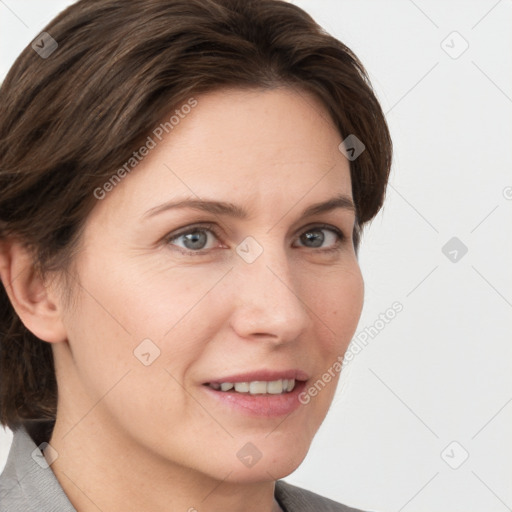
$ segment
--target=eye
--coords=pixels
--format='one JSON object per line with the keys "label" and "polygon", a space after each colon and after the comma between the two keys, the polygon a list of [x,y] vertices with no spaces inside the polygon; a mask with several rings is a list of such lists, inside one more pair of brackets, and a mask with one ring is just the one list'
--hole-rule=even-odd
{"label": "eye", "polygon": [[[212,224],[207,225],[202,225],[190,226],[176,233],[171,234],[165,238],[165,244],[174,245],[184,253],[189,254],[200,255],[213,248],[208,246],[209,234],[213,234],[213,238],[220,239]],[[339,250],[341,244],[346,238],[344,234],[337,228],[327,225],[318,225],[309,228],[300,235],[299,239],[303,247],[313,249],[321,248],[319,252],[327,252]],[[328,242],[326,247],[324,248],[326,240]],[[183,245],[179,245],[180,239]],[[324,232],[328,233],[327,237]]]}
{"label": "eye", "polygon": [[[300,236],[299,239],[307,248],[315,248],[322,247],[323,252],[338,250],[340,245],[345,239],[345,235],[338,229],[332,226],[326,225],[312,226]],[[328,247],[324,249],[322,246],[326,240],[331,240],[332,243],[327,243]],[[322,232],[327,232],[330,234],[326,237]]]}
{"label": "eye", "polygon": [[208,233],[212,233],[216,239],[218,236],[212,225],[198,225],[196,226],[192,226],[180,232],[171,235],[166,238],[166,243],[173,245],[177,245],[174,242],[182,238],[184,246],[180,248],[185,250],[183,252],[194,253],[198,253],[200,254],[209,249],[206,247],[208,240]]}

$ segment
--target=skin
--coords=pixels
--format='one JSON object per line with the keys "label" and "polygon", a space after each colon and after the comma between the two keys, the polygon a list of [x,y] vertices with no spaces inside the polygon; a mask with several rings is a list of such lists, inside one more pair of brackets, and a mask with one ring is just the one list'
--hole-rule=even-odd
{"label": "skin", "polygon": [[[50,443],[59,455],[51,467],[78,512],[163,510],[271,511],[275,481],[291,473],[301,463],[333,399],[338,375],[315,397],[286,417],[251,417],[226,407],[206,395],[202,383],[211,378],[260,369],[303,369],[313,383],[344,353],[355,331],[363,304],[363,281],[351,238],[355,212],[342,208],[308,217],[301,217],[302,209],[342,193],[352,198],[349,163],[338,149],[341,137],[321,102],[308,93],[282,88],[270,90],[223,90],[197,96],[198,104],[153,151],[96,206],[86,222],[81,249],[74,258],[76,303],[66,304],[58,276],[42,282],[30,271],[31,259],[16,242],[3,245],[0,274],[15,308],[28,329],[53,346],[59,390],[59,404],[55,429]],[[171,210],[145,218],[145,212],[171,200],[189,197],[229,201],[248,210],[249,218],[240,219],[187,209]],[[185,227],[204,222],[215,224],[219,236],[207,231],[202,255],[188,253],[185,237],[166,242],[166,237]],[[147,337],[159,348],[161,355],[146,367],[134,356],[134,349]],[[248,263],[235,252],[238,245],[250,235],[264,250],[254,262]],[[250,441],[263,455],[250,469],[240,462],[236,453]],[[319,248],[300,235],[311,231],[326,238]],[[346,237],[340,242],[330,229],[310,229],[320,222],[339,229]]]}

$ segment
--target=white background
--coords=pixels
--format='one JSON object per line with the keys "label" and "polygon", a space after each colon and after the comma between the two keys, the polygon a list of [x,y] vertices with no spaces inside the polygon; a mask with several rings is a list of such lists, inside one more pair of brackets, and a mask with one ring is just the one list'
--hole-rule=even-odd
{"label": "white background", "polygon": [[[343,372],[338,395],[302,466],[286,480],[349,505],[374,511],[488,512],[512,510],[512,321],[512,56],[511,0],[434,1],[420,0],[297,0],[293,2],[308,11],[323,27],[354,50],[368,70],[388,118],[395,148],[395,158],[385,207],[363,237],[360,260],[366,283],[366,303],[357,333],[371,326],[397,300],[404,310],[376,334]],[[17,55],[61,9],[72,1],[0,0],[0,79],[4,77]],[[441,249],[454,236],[469,249],[453,263]],[[0,432],[0,468],[4,466],[11,434]],[[466,451],[468,459],[455,470],[447,464],[457,465]]]}

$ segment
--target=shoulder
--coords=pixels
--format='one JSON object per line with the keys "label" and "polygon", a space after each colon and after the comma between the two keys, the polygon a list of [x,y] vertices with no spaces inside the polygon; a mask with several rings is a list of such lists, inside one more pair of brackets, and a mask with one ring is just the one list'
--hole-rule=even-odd
{"label": "shoulder", "polygon": [[290,484],[282,480],[277,480],[275,487],[275,497],[285,511],[286,512],[363,512],[363,511],[346,506],[302,488]]}
{"label": "shoulder", "polygon": [[46,461],[45,456],[25,429],[21,428],[14,431],[13,439],[6,464],[3,471],[0,475],[0,512],[15,512],[23,510],[25,512],[76,512],[64,492],[50,467]]}

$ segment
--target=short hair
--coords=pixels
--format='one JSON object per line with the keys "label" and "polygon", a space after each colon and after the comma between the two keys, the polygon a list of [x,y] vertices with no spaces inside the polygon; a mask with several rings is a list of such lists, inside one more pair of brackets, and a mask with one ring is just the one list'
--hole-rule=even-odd
{"label": "short hair", "polygon": [[[69,269],[87,217],[97,202],[93,191],[105,184],[168,114],[195,95],[225,88],[270,89],[283,86],[315,95],[322,102],[343,139],[354,134],[366,148],[356,159],[349,158],[356,217],[353,238],[356,255],[363,226],[373,218],[382,206],[391,165],[392,145],[385,118],[363,65],[349,48],[325,31],[301,8],[282,0],[81,0],[67,8],[45,27],[48,56],[28,45],[16,60],[0,88],[0,240],[13,236],[21,241],[33,257],[36,270],[43,276],[48,272]],[[13,429],[41,420],[56,420],[57,386],[51,345],[39,339],[25,327],[11,305],[4,287],[0,287],[0,423]]]}

